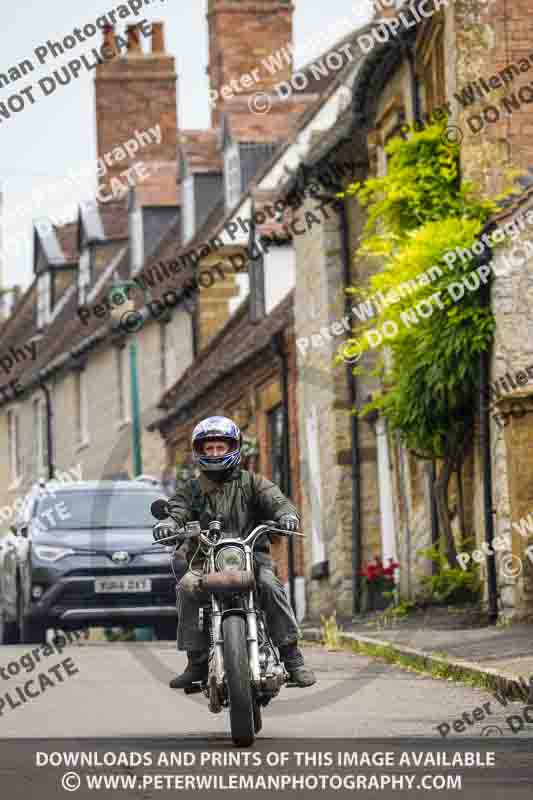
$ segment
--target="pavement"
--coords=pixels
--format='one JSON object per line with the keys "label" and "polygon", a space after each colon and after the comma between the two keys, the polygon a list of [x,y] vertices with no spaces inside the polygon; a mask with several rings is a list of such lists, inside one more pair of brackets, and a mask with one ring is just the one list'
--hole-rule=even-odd
{"label": "pavement", "polygon": [[[364,646],[368,644],[388,646],[397,654],[416,657],[428,667],[441,666],[453,668],[457,673],[485,676],[491,688],[504,692],[509,698],[519,690],[516,684],[529,685],[533,672],[533,624],[489,625],[475,609],[460,610],[450,607],[417,610],[402,618],[383,624],[379,615],[370,615],[337,621],[342,638],[359,642]],[[316,641],[322,640],[320,625],[309,621],[301,626],[305,638]],[[533,689],[523,697],[533,704]]]}

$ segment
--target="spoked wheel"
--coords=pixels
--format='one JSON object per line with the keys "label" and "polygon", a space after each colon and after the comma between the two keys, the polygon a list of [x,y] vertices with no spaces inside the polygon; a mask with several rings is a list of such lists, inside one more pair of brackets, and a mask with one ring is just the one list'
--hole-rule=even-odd
{"label": "spoked wheel", "polygon": [[254,697],[253,704],[253,708],[254,730],[255,734],[259,733],[262,728],[262,714],[261,707]]}
{"label": "spoked wheel", "polygon": [[239,616],[231,616],[225,618],[223,622],[224,656],[225,671],[229,697],[231,734],[234,744],[239,747],[246,747],[252,745],[255,739],[254,708],[250,678],[246,636],[246,627],[245,620]]}

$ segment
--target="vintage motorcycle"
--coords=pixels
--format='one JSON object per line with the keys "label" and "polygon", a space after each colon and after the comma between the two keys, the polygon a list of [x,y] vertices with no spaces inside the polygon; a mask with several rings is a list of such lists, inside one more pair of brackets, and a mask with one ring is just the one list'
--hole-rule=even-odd
{"label": "vintage motorcycle", "polygon": [[[292,535],[305,535],[280,529],[275,522],[266,522],[255,527],[244,540],[223,532],[220,521],[211,521],[208,530],[201,530],[199,522],[188,522],[183,533],[179,533],[178,544],[171,554],[171,564],[174,572],[174,556],[185,542],[197,541],[198,545],[189,562],[189,572],[197,576],[197,587],[210,595],[210,603],[199,610],[199,627],[210,634],[209,666],[207,682],[195,684],[185,689],[185,693],[203,692],[209,701],[209,711],[219,714],[223,708],[229,708],[232,740],[236,746],[251,746],[262,726],[261,708],[265,706],[277,695],[284,684],[291,686],[288,674],[281,660],[279,651],[270,638],[264,613],[258,605],[253,560],[254,547],[260,537],[267,534]],[[158,530],[157,544],[174,543],[179,530],[174,521],[168,521],[169,515],[167,503],[163,500],[156,500],[151,507],[152,516],[162,521],[153,527]],[[204,559],[202,573],[192,569],[193,563],[200,558]]]}

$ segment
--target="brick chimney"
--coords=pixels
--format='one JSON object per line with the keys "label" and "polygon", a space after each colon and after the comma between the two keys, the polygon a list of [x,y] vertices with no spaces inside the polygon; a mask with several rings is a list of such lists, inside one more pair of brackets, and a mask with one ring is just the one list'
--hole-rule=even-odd
{"label": "brick chimney", "polygon": [[[146,178],[139,182],[135,193],[139,205],[174,206],[178,204],[177,176],[177,116],[175,59],[165,52],[163,23],[152,23],[150,35],[151,48],[143,47],[147,26],[128,25],[127,30],[127,50],[122,49],[120,55],[110,56],[117,51],[114,28],[104,28],[104,42],[107,46],[106,60],[96,68],[95,86],[96,119],[98,158],[108,155],[110,161],[105,176],[99,178],[99,183],[104,188],[102,194],[109,192],[111,178],[119,178],[123,183],[128,181],[119,174],[139,162],[143,162]],[[138,149],[121,161],[119,148],[123,149],[126,142],[130,142],[129,149],[133,152],[136,142]]]}
{"label": "brick chimney", "polygon": [[[293,34],[293,16],[294,6],[291,0],[208,0],[209,60],[208,72],[211,92],[219,92],[216,104],[212,109],[212,127],[218,126],[225,100],[219,95],[222,87],[228,86],[233,79],[240,84],[240,97],[260,91],[270,92],[276,84],[289,79],[292,73],[291,49]],[[254,68],[259,79],[247,87],[240,83],[241,76],[252,75]],[[261,62],[275,63],[269,60],[276,56],[277,64],[270,70]]]}

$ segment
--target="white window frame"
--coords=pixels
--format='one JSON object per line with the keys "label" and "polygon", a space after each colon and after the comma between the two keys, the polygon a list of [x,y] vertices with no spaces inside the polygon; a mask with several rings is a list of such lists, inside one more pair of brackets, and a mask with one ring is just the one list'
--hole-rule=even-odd
{"label": "white window frame", "polygon": [[8,440],[10,469],[11,475],[12,485],[18,485],[21,481],[23,476],[22,453],[20,443],[20,421],[18,412],[12,409],[7,411]]}
{"label": "white window frame", "polygon": [[76,417],[76,427],[77,443],[79,448],[88,446],[90,440],[89,423],[89,413],[86,370],[80,370],[75,375]]}
{"label": "white window frame", "polygon": [[226,211],[229,211],[237,205],[241,196],[241,177],[240,154],[238,144],[235,143],[226,148],[224,155],[224,175],[225,193]]}
{"label": "white window frame", "polygon": [[176,353],[173,346],[173,338],[167,324],[162,323],[160,327],[160,366],[161,388],[163,392],[170,388],[177,380],[178,375],[177,366]]}
{"label": "white window frame", "polygon": [[47,470],[46,456],[45,437],[47,435],[46,426],[46,410],[43,396],[35,396],[32,401],[33,419],[34,430],[33,431],[34,443],[35,465],[37,477],[46,477],[42,474]]}
{"label": "white window frame", "polygon": [[142,269],[144,262],[144,237],[142,207],[132,210],[129,214],[129,221],[131,249],[131,275],[135,274]]}
{"label": "white window frame", "polygon": [[37,282],[37,328],[40,330],[50,322],[51,310],[51,301],[52,279],[51,273],[48,271],[38,277]]}
{"label": "white window frame", "polygon": [[183,239],[185,244],[192,239],[194,235],[196,223],[195,214],[195,196],[194,175],[189,175],[183,182]]}
{"label": "white window frame", "polygon": [[129,351],[127,347],[116,348],[117,388],[118,386],[118,403],[117,407],[118,411],[118,427],[121,427],[131,422],[130,400],[130,387],[128,378],[129,372]]}
{"label": "white window frame", "polygon": [[91,257],[90,248],[86,247],[80,255],[78,280],[79,304],[82,305],[86,303],[87,292],[91,282]]}

